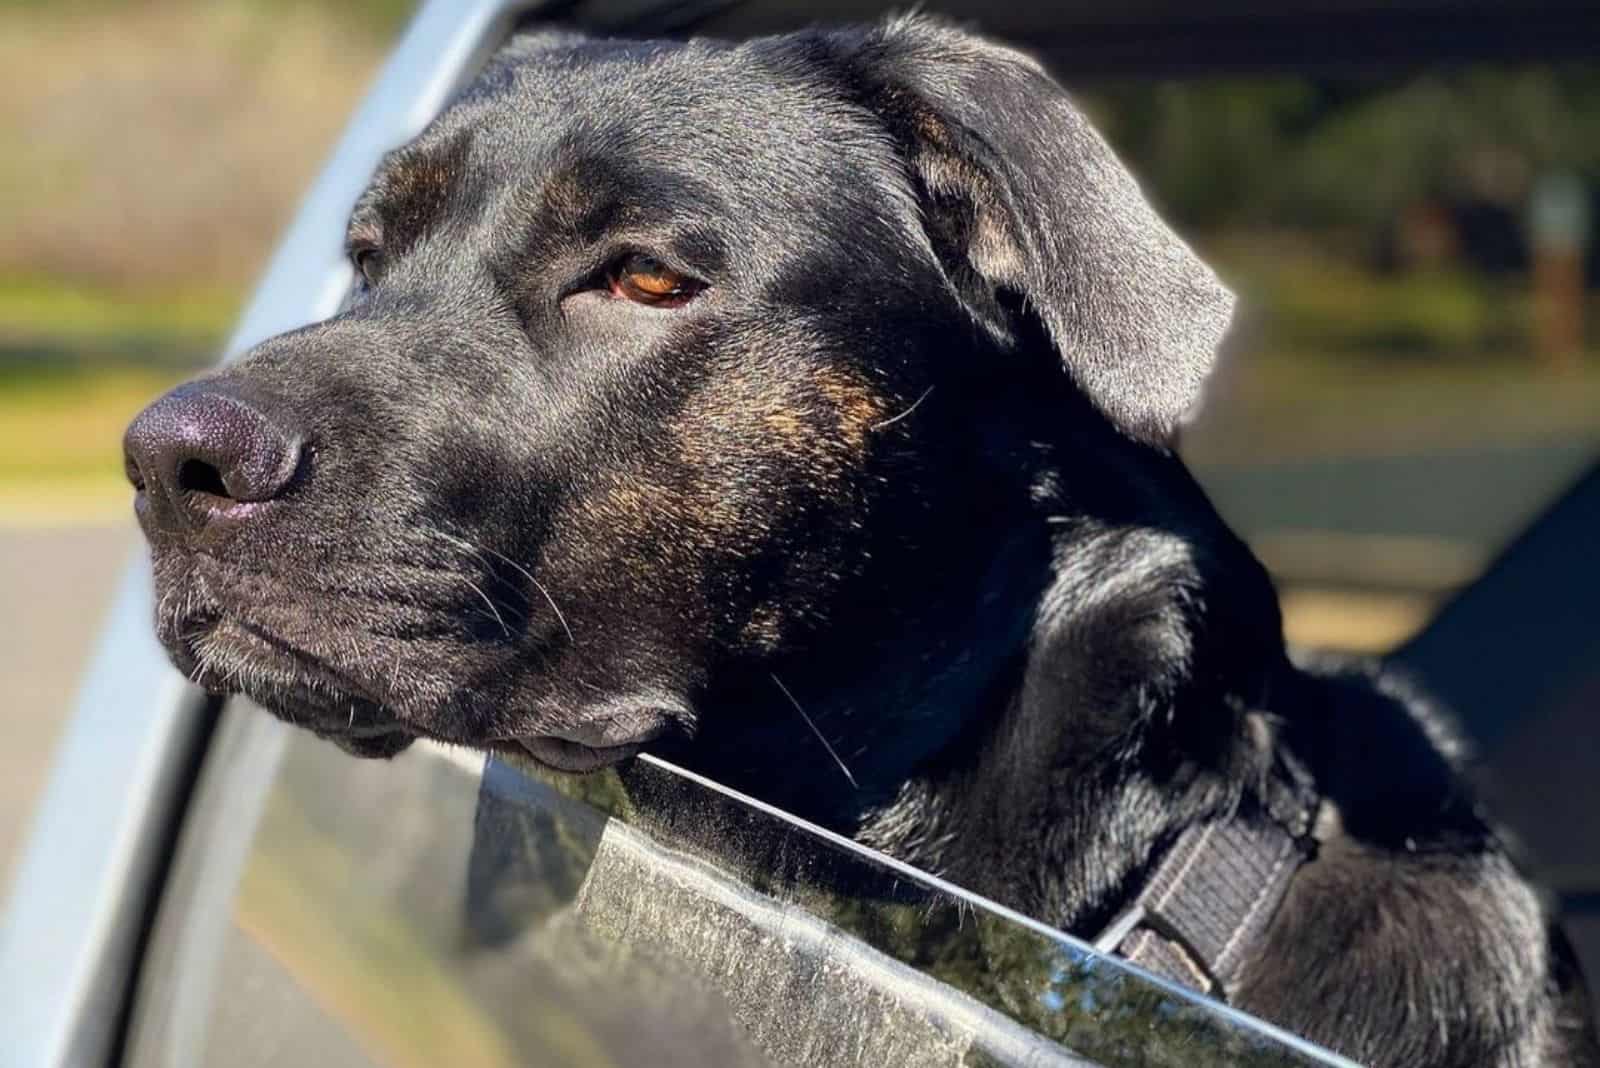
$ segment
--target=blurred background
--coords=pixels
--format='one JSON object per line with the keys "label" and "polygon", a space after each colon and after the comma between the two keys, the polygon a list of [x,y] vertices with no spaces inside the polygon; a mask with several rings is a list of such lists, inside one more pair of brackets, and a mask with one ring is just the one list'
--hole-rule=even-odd
{"label": "blurred background", "polygon": [[[1600,75],[1591,65],[1470,63],[1359,74],[1121,78],[1060,73],[1162,207],[1244,297],[1233,351],[1182,447],[1224,510],[1279,577],[1291,639],[1311,646],[1386,651],[1415,632],[1600,453],[1600,256]],[[135,544],[118,443],[124,423],[151,397],[212,359],[294,206],[410,12],[405,0],[0,1],[0,634],[0,674],[10,709],[0,782],[0,880],[7,868],[116,576]]]}

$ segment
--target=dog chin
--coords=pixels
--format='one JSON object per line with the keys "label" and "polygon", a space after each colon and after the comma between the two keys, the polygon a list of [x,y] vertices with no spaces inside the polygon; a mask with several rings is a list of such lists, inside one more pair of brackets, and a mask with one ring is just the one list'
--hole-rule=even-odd
{"label": "dog chin", "polygon": [[[301,696],[273,691],[253,692],[241,690],[241,694],[286,723],[309,730],[319,737],[332,742],[350,755],[361,758],[388,759],[405,750],[419,736],[394,720],[387,711],[365,700],[308,700]],[[337,711],[341,704],[346,710],[342,716]]]}
{"label": "dog chin", "polygon": [[406,749],[416,737],[386,709],[370,697],[350,691],[341,679],[281,647],[273,647],[265,635],[218,616],[194,620],[176,632],[185,636],[165,642],[172,664],[207,692],[217,697],[244,696],[286,723],[308,729],[354,756],[387,759]]}

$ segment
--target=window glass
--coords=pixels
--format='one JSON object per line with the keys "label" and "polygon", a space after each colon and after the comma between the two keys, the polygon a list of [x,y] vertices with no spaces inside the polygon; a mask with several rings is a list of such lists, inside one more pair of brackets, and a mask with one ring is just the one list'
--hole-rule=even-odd
{"label": "window glass", "polygon": [[[291,732],[255,709],[231,711],[202,782],[142,977],[130,1048],[133,1065],[277,1066],[922,1064],[929,1065],[1283,1066],[1339,1063],[1224,1006],[1162,985],[1090,952],[1079,942],[646,757],[619,774],[566,777],[421,744],[389,763],[355,760],[311,736]],[[255,783],[255,826],[240,824]]]}

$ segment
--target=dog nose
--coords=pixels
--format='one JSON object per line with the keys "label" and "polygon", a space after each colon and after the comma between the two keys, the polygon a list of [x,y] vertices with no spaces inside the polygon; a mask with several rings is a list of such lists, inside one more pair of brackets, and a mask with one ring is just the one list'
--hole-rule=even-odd
{"label": "dog nose", "polygon": [[137,416],[124,435],[125,470],[136,491],[136,509],[148,535],[195,532],[220,518],[241,518],[253,511],[251,504],[271,500],[284,490],[300,465],[302,445],[299,435],[235,391],[202,382],[181,386],[158,399]]}

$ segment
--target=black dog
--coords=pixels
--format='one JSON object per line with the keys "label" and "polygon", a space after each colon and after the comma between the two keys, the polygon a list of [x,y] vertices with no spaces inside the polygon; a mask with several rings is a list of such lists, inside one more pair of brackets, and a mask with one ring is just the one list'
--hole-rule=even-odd
{"label": "black dog", "polygon": [[525,752],[567,771],[606,765],[648,747],[1378,1065],[1415,1066],[1597,1064],[1580,985],[1563,944],[1459,783],[1447,734],[1421,704],[1381,677],[1290,665],[1269,577],[1219,518],[1169,446],[1230,322],[1231,296],[1146,205],[1135,183],[1041,68],[1015,53],[929,21],[747,42],[608,42],[545,34],[518,39],[420,139],[392,154],[353,215],[348,246],[362,281],[349,309],[159,400],[128,431],[129,470],[156,564],[159,633],[180,667],[214,690],[239,691],[363,756],[393,755],[415,736]]}

